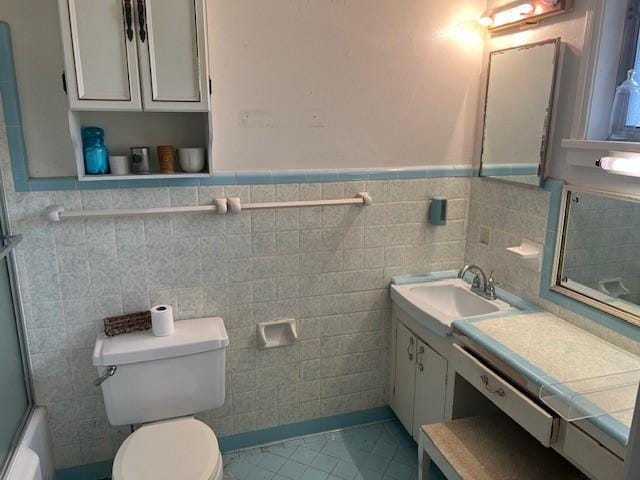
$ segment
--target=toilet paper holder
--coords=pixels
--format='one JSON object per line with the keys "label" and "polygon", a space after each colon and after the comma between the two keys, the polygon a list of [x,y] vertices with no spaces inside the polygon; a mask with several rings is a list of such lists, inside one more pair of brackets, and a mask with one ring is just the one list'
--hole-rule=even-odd
{"label": "toilet paper holder", "polygon": [[275,321],[263,322],[258,323],[257,330],[258,346],[263,349],[290,345],[296,342],[298,338],[298,334],[295,319],[284,319]]}

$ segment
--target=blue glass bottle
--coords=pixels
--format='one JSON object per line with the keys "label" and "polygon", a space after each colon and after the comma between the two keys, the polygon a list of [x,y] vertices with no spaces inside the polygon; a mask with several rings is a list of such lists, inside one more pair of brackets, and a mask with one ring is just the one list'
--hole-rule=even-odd
{"label": "blue glass bottle", "polygon": [[109,174],[108,151],[104,144],[104,129],[97,127],[84,127],[81,132],[82,134],[83,150],[85,166],[85,172],[88,174]]}

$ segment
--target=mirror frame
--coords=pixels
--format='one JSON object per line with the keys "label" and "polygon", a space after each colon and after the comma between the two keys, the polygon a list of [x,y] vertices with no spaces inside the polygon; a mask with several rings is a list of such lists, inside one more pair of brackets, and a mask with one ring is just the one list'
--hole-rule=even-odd
{"label": "mirror frame", "polygon": [[[534,188],[543,186],[545,178],[547,159],[552,131],[552,125],[554,122],[558,93],[560,66],[562,47],[562,41],[561,37],[557,37],[550,39],[516,46],[504,49],[494,50],[489,53],[484,96],[484,106],[482,116],[482,134],[480,152],[480,163],[479,176],[483,178],[489,178],[511,184],[526,186],[528,185]],[[541,141],[538,174],[538,185],[521,183],[511,180],[506,180],[497,176],[483,175],[483,158],[487,131],[486,130],[486,120],[488,105],[488,98],[489,86],[491,78],[491,67],[493,56],[511,51],[524,50],[541,46],[555,43],[555,50],[551,85],[547,107],[547,113],[543,130],[543,137]]]}
{"label": "mirror frame", "polygon": [[615,199],[635,202],[640,204],[640,197],[632,195],[601,190],[590,188],[565,185],[563,188],[555,249],[555,253],[553,261],[550,290],[565,296],[617,318],[621,319],[635,326],[640,326],[640,315],[635,315],[628,311],[613,306],[563,286],[561,282],[562,268],[564,260],[564,255],[565,243],[567,235],[567,227],[569,216],[569,207],[571,200],[572,193],[582,193],[602,196]]}

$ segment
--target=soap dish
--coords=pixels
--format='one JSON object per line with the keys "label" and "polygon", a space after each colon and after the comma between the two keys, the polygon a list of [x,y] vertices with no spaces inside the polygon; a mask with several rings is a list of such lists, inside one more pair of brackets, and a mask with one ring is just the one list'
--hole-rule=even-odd
{"label": "soap dish", "polygon": [[507,250],[517,255],[523,259],[529,267],[538,272],[542,270],[543,249],[543,245],[523,238],[519,246],[508,247]]}
{"label": "soap dish", "polygon": [[286,319],[269,322],[259,322],[257,328],[258,332],[257,333],[259,347],[263,349],[284,346],[296,343],[298,336],[295,319]]}

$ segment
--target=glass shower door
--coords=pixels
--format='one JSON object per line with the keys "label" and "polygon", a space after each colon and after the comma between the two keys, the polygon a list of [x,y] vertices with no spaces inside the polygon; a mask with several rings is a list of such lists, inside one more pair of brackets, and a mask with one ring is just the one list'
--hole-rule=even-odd
{"label": "glass shower door", "polygon": [[0,478],[13,453],[15,445],[31,407],[29,381],[26,366],[17,303],[13,301],[17,297],[16,284],[13,275],[13,262],[12,251],[21,237],[10,237],[0,235],[0,407]]}

